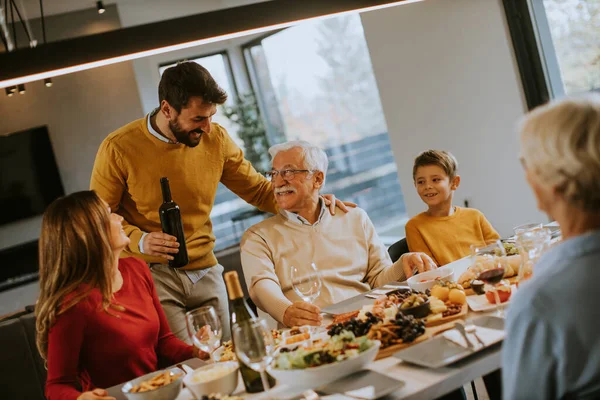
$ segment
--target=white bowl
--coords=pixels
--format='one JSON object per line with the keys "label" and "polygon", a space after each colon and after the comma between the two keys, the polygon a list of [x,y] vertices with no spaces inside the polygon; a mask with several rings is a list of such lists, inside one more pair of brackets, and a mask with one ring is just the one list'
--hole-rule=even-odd
{"label": "white bowl", "polygon": [[355,357],[341,361],[317,367],[301,369],[295,369],[285,370],[273,368],[269,368],[269,373],[279,382],[287,385],[291,387],[317,387],[336,380],[352,373],[363,369],[376,358],[381,343],[378,341],[374,341],[373,346]]}
{"label": "white bowl", "polygon": [[172,368],[168,370],[172,375],[176,374],[180,374],[180,377],[167,385],[158,388],[150,391],[145,392],[131,393],[129,392],[134,386],[138,385],[142,382],[152,379],[155,375],[163,374],[166,370],[157,371],[134,379],[124,384],[121,390],[129,400],[173,400],[177,398],[182,388],[183,376],[186,374],[180,368]]}
{"label": "white bowl", "polygon": [[[239,365],[237,361],[230,361],[226,362],[221,362],[204,366],[189,373],[184,377],[183,381],[188,389],[189,388],[197,398],[214,393],[219,393],[229,395],[234,392],[238,385]],[[225,374],[210,380],[201,380],[199,376],[206,373],[210,370],[216,368],[226,368],[231,370]]]}
{"label": "white bowl", "polygon": [[443,281],[452,282],[454,281],[454,269],[446,266],[432,270],[423,272],[418,274],[411,277],[407,280],[408,286],[415,291],[424,292],[429,289],[435,285],[437,278]]}

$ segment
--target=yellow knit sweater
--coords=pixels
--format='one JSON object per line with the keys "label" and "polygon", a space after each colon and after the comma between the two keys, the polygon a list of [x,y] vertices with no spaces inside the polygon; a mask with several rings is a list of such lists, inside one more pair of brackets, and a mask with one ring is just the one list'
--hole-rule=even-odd
{"label": "yellow knit sweater", "polygon": [[471,244],[481,245],[500,238],[497,232],[481,212],[477,209],[456,207],[456,211],[451,216],[443,217],[432,217],[424,212],[412,218],[406,225],[406,239],[411,252],[424,252],[434,259],[439,267],[470,255],[470,248]]}
{"label": "yellow knit sweater", "polygon": [[124,217],[123,225],[126,233],[131,240],[123,256],[135,255],[150,263],[165,263],[164,259],[140,254],[139,242],[144,232],[162,231],[158,211],[162,201],[160,178],[168,176],[173,200],[180,206],[190,264],[183,269],[200,269],[215,265],[217,261],[213,253],[215,238],[212,229],[210,215],[215,199],[218,183],[221,182],[244,200],[264,211],[276,213],[277,210],[270,182],[256,171],[244,157],[242,151],[220,125],[213,123],[211,133],[203,135],[198,146],[191,148],[184,145],[164,142],[153,136],[147,129],[147,117],[132,122],[112,133],[103,141],[97,154],[92,174],[90,187],[115,210]]}

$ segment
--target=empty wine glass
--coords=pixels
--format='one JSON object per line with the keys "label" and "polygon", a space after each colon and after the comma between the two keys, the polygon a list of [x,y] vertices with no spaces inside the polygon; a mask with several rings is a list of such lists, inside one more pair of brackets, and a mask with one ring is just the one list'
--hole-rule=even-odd
{"label": "empty wine glass", "polygon": [[523,232],[540,229],[541,229],[545,226],[541,223],[527,223],[529,224],[524,224],[517,226],[513,228],[515,235],[517,235]]}
{"label": "empty wine glass", "polygon": [[519,269],[517,284],[517,287],[532,276],[534,266],[550,245],[551,237],[551,232],[546,228],[518,232],[516,238],[516,242],[521,258],[521,263]]}
{"label": "empty wine glass", "polygon": [[313,304],[314,300],[320,295],[322,284],[321,276],[314,262],[303,266],[290,266],[290,275],[292,283],[292,286],[297,295],[302,298],[305,302]]}
{"label": "empty wine glass", "polygon": [[273,358],[273,352],[275,345],[271,331],[264,319],[251,319],[234,325],[232,334],[235,345],[235,352],[238,358],[252,369],[259,372],[265,393],[270,389],[266,371],[267,367],[271,362]]}
{"label": "empty wine glass", "polygon": [[477,273],[477,278],[489,286],[493,292],[496,306],[496,312],[499,317],[503,317],[503,312],[500,306],[500,300],[497,290],[497,286],[504,277],[507,262],[506,253],[503,245],[499,240],[480,248],[474,245],[471,246],[472,265]]}
{"label": "empty wine glass", "polygon": [[[302,298],[302,300],[313,305],[314,300],[320,295],[322,284],[321,276],[314,262],[303,266],[290,266],[290,275],[292,283],[292,286],[297,295]],[[314,332],[313,327],[309,327],[309,333],[311,334]]]}
{"label": "empty wine glass", "polygon": [[186,323],[189,337],[198,348],[209,354],[211,362],[215,362],[213,354],[214,350],[220,346],[222,335],[222,329],[220,320],[213,306],[204,306],[190,311],[186,313]]}

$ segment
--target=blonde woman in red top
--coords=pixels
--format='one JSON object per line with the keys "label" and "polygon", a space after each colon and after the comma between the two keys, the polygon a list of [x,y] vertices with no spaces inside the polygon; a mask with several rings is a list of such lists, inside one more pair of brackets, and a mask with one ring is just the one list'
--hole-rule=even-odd
{"label": "blonde woman in red top", "polygon": [[147,264],[136,258],[118,258],[129,241],[121,226],[122,217],[111,212],[107,204],[92,191],[81,191],[56,200],[49,206],[44,215],[39,245],[41,293],[36,306],[37,342],[40,353],[47,363],[46,397],[50,400],[89,400],[112,399],[104,389],[158,369],[194,357],[207,355],[176,338],[170,330],[158,298]]}

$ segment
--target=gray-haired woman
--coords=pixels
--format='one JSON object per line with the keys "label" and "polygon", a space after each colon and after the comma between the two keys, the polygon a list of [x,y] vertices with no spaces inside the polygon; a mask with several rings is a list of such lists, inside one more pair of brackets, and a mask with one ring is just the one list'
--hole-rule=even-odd
{"label": "gray-haired woman", "polygon": [[503,346],[503,394],[506,399],[600,398],[600,277],[600,97],[561,100],[536,109],[525,117],[521,127],[522,160],[528,182],[535,194],[539,207],[561,225],[563,241],[552,248],[538,261],[533,278],[523,285],[513,299],[507,317],[507,338]]}

